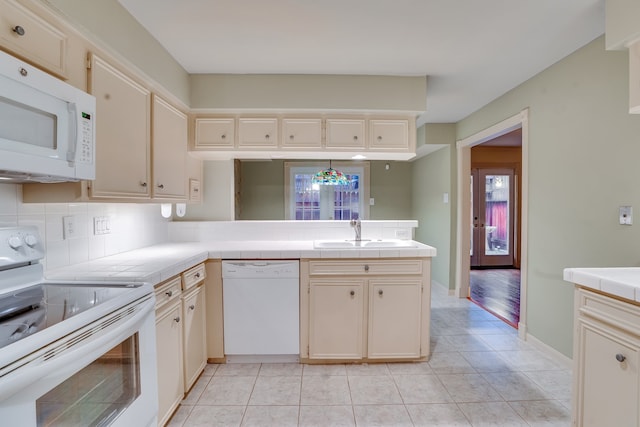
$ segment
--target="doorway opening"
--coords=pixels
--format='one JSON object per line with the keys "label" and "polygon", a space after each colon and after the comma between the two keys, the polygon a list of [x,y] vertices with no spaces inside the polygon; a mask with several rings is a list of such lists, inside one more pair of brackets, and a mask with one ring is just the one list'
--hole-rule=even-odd
{"label": "doorway opening", "polygon": [[526,232],[527,172],[528,110],[525,111],[477,134],[458,142],[458,241],[456,281],[456,294],[462,298],[467,298],[519,330],[519,335],[524,338],[526,331]]}

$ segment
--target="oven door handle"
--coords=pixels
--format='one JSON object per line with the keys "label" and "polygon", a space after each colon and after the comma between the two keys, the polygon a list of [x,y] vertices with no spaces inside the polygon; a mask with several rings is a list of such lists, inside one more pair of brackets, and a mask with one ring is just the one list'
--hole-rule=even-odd
{"label": "oven door handle", "polygon": [[[125,320],[112,325],[102,333],[93,334],[75,345],[50,359],[46,360],[44,355],[52,349],[61,345],[60,340],[38,351],[31,359],[34,359],[11,370],[12,365],[8,365],[9,372],[0,374],[0,401],[4,400],[21,391],[38,381],[49,383],[53,380],[55,385],[60,383],[95,360],[109,350],[139,330],[147,316],[152,315],[154,307],[153,298],[143,302],[136,302],[138,311]],[[95,327],[107,321],[122,310],[118,311],[78,331],[65,340],[74,339],[81,331]]]}

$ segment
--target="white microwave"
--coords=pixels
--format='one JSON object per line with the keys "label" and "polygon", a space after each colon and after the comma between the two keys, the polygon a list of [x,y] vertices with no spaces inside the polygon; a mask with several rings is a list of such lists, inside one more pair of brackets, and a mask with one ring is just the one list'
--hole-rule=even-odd
{"label": "white microwave", "polygon": [[4,52],[0,52],[0,182],[57,182],[95,179],[95,116],[96,103],[94,97]]}

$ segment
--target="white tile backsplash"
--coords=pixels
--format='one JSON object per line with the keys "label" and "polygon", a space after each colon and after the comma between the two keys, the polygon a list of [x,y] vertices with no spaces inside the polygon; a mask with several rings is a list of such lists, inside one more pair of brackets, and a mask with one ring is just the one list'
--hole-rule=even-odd
{"label": "white tile backsplash", "polygon": [[[290,241],[340,239],[352,239],[356,236],[348,221],[204,221],[200,222],[170,222],[169,227],[169,242],[187,242],[217,240],[285,240]],[[414,220],[382,221],[362,221],[362,239],[413,239],[414,229],[418,227],[418,222]]]}
{"label": "white tile backsplash", "polygon": [[[62,267],[160,243],[165,243],[168,239],[168,221],[161,217],[159,205],[155,204],[115,203],[22,203],[21,185],[11,184],[0,184],[0,227],[14,227],[20,225],[36,225],[44,242],[47,254],[44,263],[47,269]],[[93,220],[94,216],[110,216],[112,234],[93,236]],[[77,232],[76,237],[64,240],[63,229],[63,220],[64,216],[73,216]]]}

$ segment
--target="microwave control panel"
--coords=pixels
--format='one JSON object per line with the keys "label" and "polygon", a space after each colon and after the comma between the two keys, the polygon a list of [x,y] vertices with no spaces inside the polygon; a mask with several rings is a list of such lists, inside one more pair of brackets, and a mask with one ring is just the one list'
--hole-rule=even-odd
{"label": "microwave control panel", "polygon": [[85,112],[81,112],[81,129],[82,137],[80,142],[81,144],[80,151],[78,159],[79,162],[87,164],[93,164],[93,124],[91,114]]}

